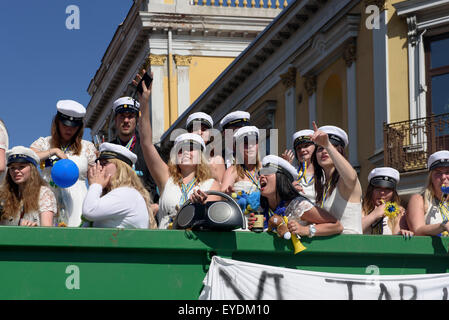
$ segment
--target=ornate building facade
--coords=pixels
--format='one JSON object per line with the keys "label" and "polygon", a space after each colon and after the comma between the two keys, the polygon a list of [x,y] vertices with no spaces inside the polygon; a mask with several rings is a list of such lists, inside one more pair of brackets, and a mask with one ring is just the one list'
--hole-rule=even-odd
{"label": "ornate building facade", "polygon": [[87,107],[86,126],[91,129],[92,135],[104,135],[108,141],[115,136],[114,120],[112,114],[112,104],[115,99],[131,93],[130,84],[140,69],[150,67],[154,75],[152,90],[151,111],[152,124],[154,132],[154,142],[158,143],[161,136],[176,120],[232,62],[282,10],[288,4],[268,0],[252,2],[234,0],[230,1],[206,0],[135,0],[124,21],[118,27],[102,59],[101,64],[88,88],[91,99]]}
{"label": "ornate building facade", "polygon": [[[375,167],[386,165],[397,167],[402,174],[398,192],[406,199],[411,193],[420,191],[425,183],[427,173],[426,162],[430,154],[449,145],[448,113],[449,109],[449,60],[446,53],[449,49],[449,0],[377,0],[297,0],[284,9],[234,61],[175,122],[162,136],[162,141],[168,141],[176,128],[182,128],[189,113],[200,111],[208,112],[217,124],[225,114],[235,110],[250,111],[252,122],[261,129],[277,128],[278,155],[286,148],[292,148],[291,136],[295,131],[312,127],[312,120],[319,125],[336,125],[347,131],[350,141],[347,150],[348,159],[358,171],[362,185],[366,188],[368,173]],[[428,118],[435,116],[443,117],[438,128]]]}

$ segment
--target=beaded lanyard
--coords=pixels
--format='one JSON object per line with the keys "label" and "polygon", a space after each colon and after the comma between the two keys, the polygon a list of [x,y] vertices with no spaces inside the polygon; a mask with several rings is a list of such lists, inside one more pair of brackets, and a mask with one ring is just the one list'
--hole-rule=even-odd
{"label": "beaded lanyard", "polygon": [[254,172],[254,175],[245,168],[244,171],[245,174],[258,189],[260,190],[260,183],[256,177],[256,172]]}
{"label": "beaded lanyard", "polygon": [[186,202],[187,201],[189,192],[192,190],[196,183],[197,179],[195,177],[192,181],[187,184],[182,183],[181,188],[182,196],[179,203],[180,206]]}
{"label": "beaded lanyard", "polygon": [[132,150],[133,149],[136,142],[136,137],[134,134],[133,136],[126,145],[125,147],[129,150]]}
{"label": "beaded lanyard", "polygon": [[307,181],[306,171],[307,173],[307,164],[308,163],[304,162],[300,164],[302,165],[300,166],[302,167],[298,168],[298,174],[297,181],[299,181],[304,180],[304,181],[307,185],[311,183],[314,179],[314,177],[313,175],[309,181]]}
{"label": "beaded lanyard", "polygon": [[326,186],[323,191],[323,196],[320,206],[322,209],[324,206],[325,201],[328,195],[328,192],[330,188],[330,184],[328,183],[327,182]]}
{"label": "beaded lanyard", "polygon": [[[444,201],[440,200],[438,207],[443,220],[443,222],[449,220],[449,209],[447,205],[448,205],[446,201]],[[442,235],[447,236],[448,236],[448,234],[445,230],[443,233],[442,231]]]}

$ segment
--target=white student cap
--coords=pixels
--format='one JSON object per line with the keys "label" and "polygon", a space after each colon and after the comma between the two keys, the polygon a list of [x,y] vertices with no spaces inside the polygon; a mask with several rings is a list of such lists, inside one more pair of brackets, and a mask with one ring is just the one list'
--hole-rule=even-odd
{"label": "white student cap", "polygon": [[400,176],[399,172],[395,169],[390,167],[381,167],[373,169],[369,174],[368,177],[368,182],[372,185],[378,187],[382,187],[386,188],[395,189],[400,180]]}
{"label": "white student cap", "polygon": [[121,145],[111,143],[107,142],[103,142],[99,148],[100,154],[97,160],[104,159],[119,159],[127,164],[132,167],[136,163],[137,159],[137,155],[136,155],[127,148]]}
{"label": "white student cap", "polygon": [[328,134],[330,142],[335,146],[338,145],[345,147],[347,146],[349,142],[348,137],[345,131],[338,127],[329,125],[327,126],[323,126],[318,129]]}
{"label": "white student cap", "polygon": [[239,141],[237,140],[245,136],[254,135],[257,137],[259,136],[259,130],[257,127],[253,126],[244,126],[246,127],[242,127],[235,131],[234,136],[234,140]]}
{"label": "white student cap", "polygon": [[435,169],[433,168],[442,167],[449,167],[449,151],[445,150],[441,150],[434,153],[428,158],[428,169],[429,171]]}
{"label": "white student cap", "polygon": [[37,167],[40,162],[40,158],[39,157],[32,149],[22,146],[16,146],[6,152],[7,165],[9,166],[12,163],[31,163]]}
{"label": "white student cap", "polygon": [[314,133],[314,131],[309,129],[303,129],[305,130],[301,130],[294,133],[292,137],[293,145],[293,149],[296,149],[296,146],[301,143],[313,143],[311,139]]}
{"label": "white student cap", "polygon": [[220,130],[223,130],[230,126],[234,125],[243,126],[250,125],[250,115],[248,112],[242,111],[235,111],[226,115],[220,122],[219,127],[220,125]]}
{"label": "white student cap", "polygon": [[210,128],[214,127],[213,126],[213,121],[211,117],[207,114],[203,112],[197,112],[192,114],[187,118],[186,125],[186,129],[189,130],[189,126],[193,126],[193,122],[196,121],[198,121],[204,124]]}
{"label": "white student cap", "polygon": [[73,100],[59,100],[56,105],[57,107],[57,115],[58,117],[64,125],[73,127],[82,126],[83,124],[83,118],[86,114],[86,110],[83,105]]}
{"label": "white student cap", "polygon": [[130,97],[122,97],[116,100],[115,100],[112,107],[115,114],[120,113],[126,112],[130,112],[139,113],[140,107],[140,103],[136,100]]}
{"label": "white student cap", "polygon": [[263,158],[262,163],[262,167],[259,174],[268,174],[278,172],[285,174],[289,179],[292,183],[297,175],[296,170],[289,162],[282,158],[274,155],[268,155]]}
{"label": "white student cap", "polygon": [[200,135],[191,133],[186,133],[179,135],[175,140],[174,144],[174,148],[177,148],[182,145],[192,143],[197,145],[201,147],[201,148],[203,152],[206,148],[205,143],[203,139]]}

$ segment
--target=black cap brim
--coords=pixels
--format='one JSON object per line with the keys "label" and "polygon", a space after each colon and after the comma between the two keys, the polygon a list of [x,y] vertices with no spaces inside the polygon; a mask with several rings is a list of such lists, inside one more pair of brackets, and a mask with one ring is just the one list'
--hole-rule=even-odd
{"label": "black cap brim", "polygon": [[372,179],[370,182],[370,184],[376,187],[381,187],[383,188],[394,189],[392,190],[396,189],[396,185],[393,181],[383,180],[378,180]]}
{"label": "black cap brim", "polygon": [[438,160],[438,161],[433,162],[429,169],[429,171],[433,170],[433,169],[441,167],[449,167],[449,162],[447,161],[442,161]]}

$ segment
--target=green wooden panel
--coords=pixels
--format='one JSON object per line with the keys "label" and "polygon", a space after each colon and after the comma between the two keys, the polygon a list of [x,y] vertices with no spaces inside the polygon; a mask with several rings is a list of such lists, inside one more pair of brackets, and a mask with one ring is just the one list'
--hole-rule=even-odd
{"label": "green wooden panel", "polygon": [[437,273],[449,272],[448,247],[449,239],[434,237],[415,237],[407,240],[399,236],[373,236],[345,235],[308,239],[303,239],[306,250],[294,256],[291,243],[274,235],[265,233],[259,234],[248,232],[194,232],[190,231],[44,228],[0,227],[0,299],[197,299],[202,287],[202,281],[207,272],[211,256],[215,254],[221,256],[249,262],[306,270],[342,273],[365,274],[369,265],[378,266],[381,275]]}

